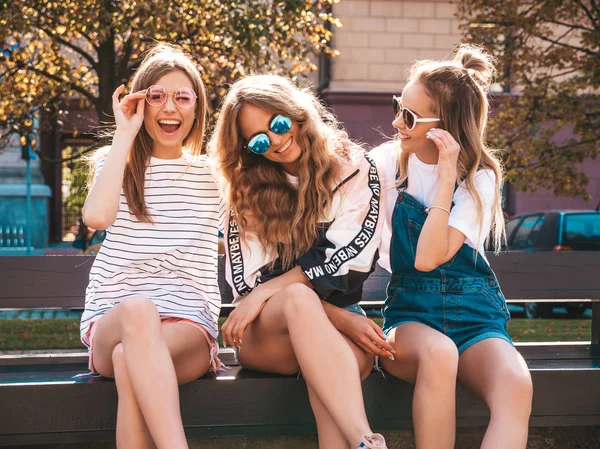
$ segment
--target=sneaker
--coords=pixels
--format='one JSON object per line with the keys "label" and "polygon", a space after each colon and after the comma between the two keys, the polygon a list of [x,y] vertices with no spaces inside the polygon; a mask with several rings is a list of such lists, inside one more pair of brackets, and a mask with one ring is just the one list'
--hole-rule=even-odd
{"label": "sneaker", "polygon": [[370,436],[364,435],[362,436],[363,441],[360,444],[357,449],[387,449],[387,445],[383,436],[379,434],[374,434]]}

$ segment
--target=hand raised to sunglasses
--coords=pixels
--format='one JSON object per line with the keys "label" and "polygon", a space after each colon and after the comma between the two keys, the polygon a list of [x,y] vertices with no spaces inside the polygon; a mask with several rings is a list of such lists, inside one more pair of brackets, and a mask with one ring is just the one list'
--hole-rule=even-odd
{"label": "hand raised to sunglasses", "polygon": [[427,137],[435,143],[439,151],[439,156],[437,169],[438,171],[438,177],[440,180],[455,183],[458,177],[458,169],[457,164],[460,151],[460,145],[448,131],[437,128],[433,128],[427,133]]}
{"label": "hand raised to sunglasses", "polygon": [[114,91],[112,98],[113,113],[114,113],[116,125],[118,130],[136,135],[139,131],[143,123],[144,118],[145,96],[145,90],[126,95],[119,101],[119,97],[126,87],[122,84]]}

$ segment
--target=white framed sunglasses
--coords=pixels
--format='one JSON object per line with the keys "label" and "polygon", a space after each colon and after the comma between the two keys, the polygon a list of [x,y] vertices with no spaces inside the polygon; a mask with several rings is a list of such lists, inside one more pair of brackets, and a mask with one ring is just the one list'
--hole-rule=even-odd
{"label": "white framed sunglasses", "polygon": [[393,106],[394,114],[396,118],[400,115],[402,115],[402,119],[408,130],[413,130],[418,122],[435,122],[440,121],[440,118],[419,118],[415,112],[409,109],[402,106],[399,98],[394,95],[393,98]]}
{"label": "white framed sunglasses", "polygon": [[173,93],[169,93],[161,86],[157,85],[153,85],[146,90],[145,99],[151,106],[160,107],[165,104],[169,95],[172,95],[174,101],[177,106],[186,109],[193,107],[197,100],[197,96],[193,89],[186,87],[182,87]]}

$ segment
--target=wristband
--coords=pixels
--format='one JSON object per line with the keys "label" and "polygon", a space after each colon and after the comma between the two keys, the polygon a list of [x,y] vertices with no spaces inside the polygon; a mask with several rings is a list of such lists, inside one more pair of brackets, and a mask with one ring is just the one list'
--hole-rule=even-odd
{"label": "wristband", "polygon": [[449,215],[450,215],[450,211],[447,209],[441,206],[434,206],[436,205],[426,208],[425,211],[428,215],[429,213],[432,209],[439,209],[444,211]]}

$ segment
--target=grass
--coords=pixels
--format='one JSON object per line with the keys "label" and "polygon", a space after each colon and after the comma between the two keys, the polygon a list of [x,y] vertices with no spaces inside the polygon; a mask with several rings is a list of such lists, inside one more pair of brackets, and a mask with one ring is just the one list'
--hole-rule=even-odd
{"label": "grass", "polygon": [[[14,319],[0,320],[0,351],[19,350],[81,349],[82,350],[87,349],[80,340],[80,323],[79,319],[65,318],[60,319],[36,319],[28,320]],[[223,323],[225,318],[219,318],[219,328]],[[218,341],[221,346],[222,341],[220,335]]]}
{"label": "grass", "polygon": [[79,336],[79,320],[66,318],[64,319],[37,319],[31,320],[9,319],[0,321],[0,351],[11,350],[54,349],[72,349],[85,348],[81,342]]}
{"label": "grass", "polygon": [[562,341],[589,341],[591,338],[591,319],[541,319],[537,320],[519,319],[511,319],[508,324],[508,331],[515,342],[534,342],[539,341],[543,342]]}
{"label": "grass", "polygon": [[[26,320],[10,319],[12,320],[0,320],[0,351],[15,350],[85,349],[79,338],[79,319],[48,319]],[[584,341],[589,341],[591,333],[591,319],[543,319],[537,320],[513,319],[509,322],[508,329],[509,333],[515,342]],[[381,319],[374,319],[381,326]],[[224,322],[224,318],[220,318],[219,325]]]}

